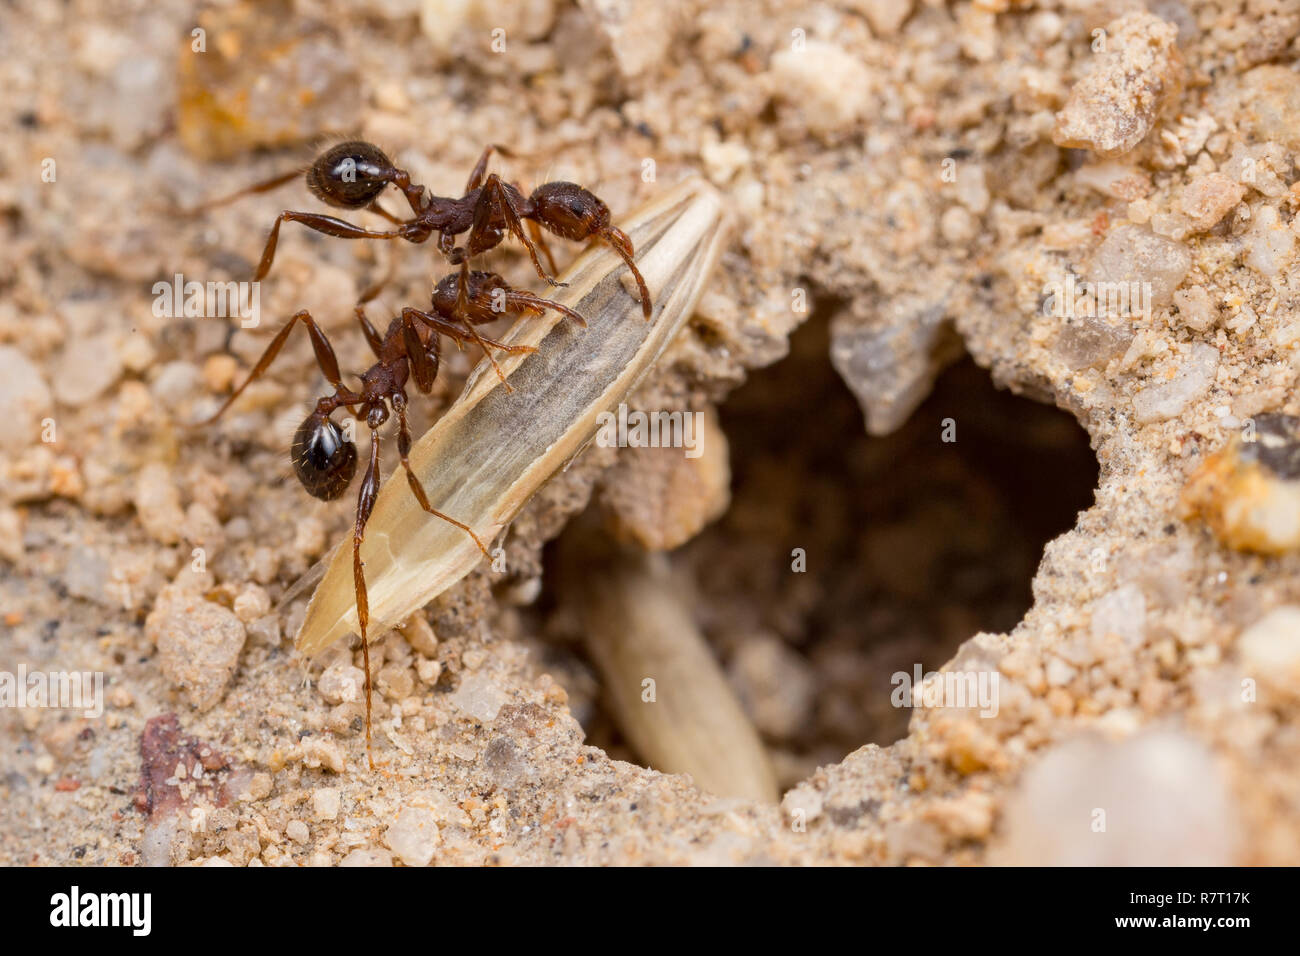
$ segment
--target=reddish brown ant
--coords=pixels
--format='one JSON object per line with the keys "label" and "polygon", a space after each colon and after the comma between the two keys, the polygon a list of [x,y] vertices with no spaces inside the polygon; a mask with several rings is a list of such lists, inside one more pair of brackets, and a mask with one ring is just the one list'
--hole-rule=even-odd
{"label": "reddish brown ant", "polygon": [[[474,168],[461,198],[435,196],[411,180],[409,172],[395,166],[384,152],[369,142],[356,140],[337,144],[322,152],[306,171],[306,185],[315,196],[332,207],[373,210],[397,226],[390,230],[372,230],[326,214],[285,210],[275,219],[253,280],[262,280],[272,267],[282,223],[297,222],[326,235],[341,238],[401,239],[421,244],[437,233],[439,250],[461,268],[457,298],[462,306],[470,299],[468,261],[500,244],[509,233],[523,244],[538,275],[553,286],[561,284],[543,269],[538,254],[539,245],[552,271],[557,271],[538,226],[563,238],[580,242],[594,237],[607,243],[624,259],[636,282],[645,319],[652,315],[649,291],[635,263],[632,242],[612,223],[608,206],[591,192],[572,182],[555,181],[538,186],[529,197],[485,168],[494,149],[508,155],[500,146],[487,146]],[[407,221],[390,214],[377,204],[381,193],[390,183],[403,194],[413,214]],[[300,169],[237,192],[226,199],[275,188],[301,173]],[[468,233],[463,246],[454,245],[457,235]],[[525,234],[523,223],[527,221],[532,238]]]}
{"label": "reddish brown ant", "polygon": [[564,305],[510,288],[499,275],[477,271],[469,273],[467,307],[457,309],[457,274],[448,275],[436,287],[429,312],[406,307],[381,336],[358,304],[355,313],[376,361],[362,376],[359,391],[344,386],[335,353],[325,334],[306,310],[296,313],[274,337],[244,382],[237,387],[214,414],[190,427],[201,427],[217,420],[252,382],[269,368],[297,323],[307,326],[318,367],[335,392],[321,398],[294,434],[290,455],[296,476],[308,493],[321,500],[337,500],[347,488],[357,469],[356,445],[330,415],[343,406],[370,429],[371,441],[368,465],[359,490],[353,536],[354,583],[365,674],[367,755],[372,769],[371,744],[372,689],[368,646],[369,606],[361,554],[364,532],[379,489],[380,428],[394,412],[397,417],[397,449],[410,489],[424,511],[465,531],[490,561],[491,557],[486,545],[469,526],[434,508],[409,463],[411,436],[407,415],[407,383],[412,377],[419,392],[429,394],[439,371],[442,335],[507,352],[533,352],[530,346],[512,346],[481,336],[472,326],[498,319],[503,315],[537,314],[551,308],[581,323],[582,317]]}

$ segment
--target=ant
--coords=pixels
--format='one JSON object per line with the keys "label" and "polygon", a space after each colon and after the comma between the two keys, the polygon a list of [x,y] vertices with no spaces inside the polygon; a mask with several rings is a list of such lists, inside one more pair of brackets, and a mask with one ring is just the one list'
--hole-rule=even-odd
{"label": "ant", "polygon": [[517,316],[552,309],[585,325],[580,315],[564,305],[512,288],[494,272],[470,272],[468,309],[457,311],[454,272],[437,284],[429,312],[405,307],[381,335],[359,304],[354,311],[376,361],[362,376],[359,391],[343,384],[336,355],[325,334],[307,310],[297,312],[272,340],[248,376],[210,417],[190,425],[196,428],[216,422],[252,382],[268,370],[296,325],[306,325],[319,369],[335,391],[321,398],[294,434],[290,454],[296,477],[310,495],[326,502],[340,498],[356,474],[357,447],[331,415],[343,407],[370,429],[369,462],[358,493],[353,537],[354,585],[365,674],[367,758],[374,770],[371,748],[372,684],[368,645],[369,607],[361,550],[366,526],[379,490],[380,429],[394,413],[397,418],[397,451],[410,488],[422,510],[465,531],[489,561],[492,557],[480,537],[466,524],[434,508],[408,460],[412,441],[407,415],[409,380],[424,394],[430,393],[439,370],[442,334],[462,344],[467,340],[506,352],[533,352],[532,346],[511,346],[479,335],[472,324],[497,320],[504,313]]}
{"label": "ant", "polygon": [[[612,224],[609,207],[593,193],[575,183],[560,181],[544,183],[526,197],[517,187],[486,171],[493,150],[511,156],[504,147],[489,145],[478,159],[461,198],[436,196],[412,181],[409,172],[395,166],[380,148],[366,141],[354,140],[338,143],[321,153],[306,170],[306,187],[321,201],[337,208],[375,211],[397,227],[390,230],[372,230],[329,215],[289,210],[282,211],[271,228],[253,281],[261,281],[272,267],[282,223],[297,222],[326,235],[341,238],[401,239],[421,244],[437,233],[439,251],[460,268],[456,302],[463,309],[470,302],[469,260],[499,245],[509,233],[523,244],[539,277],[553,286],[563,285],[543,269],[539,257],[539,246],[552,272],[558,270],[538,226],[568,240],[581,241],[598,237],[622,256],[636,282],[644,316],[649,321],[652,307],[648,288],[634,261],[634,248],[628,236]],[[379,196],[390,183],[401,192],[414,214],[408,220],[394,216],[378,205]],[[222,202],[247,194],[267,191],[293,179],[302,172],[301,168],[227,196]],[[468,233],[464,245],[455,245],[457,235]],[[523,231],[525,221],[532,238]]]}

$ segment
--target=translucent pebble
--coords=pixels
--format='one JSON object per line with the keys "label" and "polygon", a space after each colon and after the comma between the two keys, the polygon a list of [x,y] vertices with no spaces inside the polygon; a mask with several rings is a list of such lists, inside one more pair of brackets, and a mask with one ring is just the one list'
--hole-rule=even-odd
{"label": "translucent pebble", "polygon": [[453,705],[469,716],[484,722],[492,721],[507,699],[505,693],[489,678],[480,674],[470,674],[463,679],[459,688],[450,698]]}
{"label": "translucent pebble", "polygon": [[35,440],[40,417],[50,413],[52,404],[50,392],[38,368],[19,350],[10,346],[0,346],[0,443],[10,447],[28,444]]}
{"label": "translucent pebble", "polygon": [[1191,255],[1183,244],[1154,234],[1143,228],[1125,225],[1113,230],[1096,250],[1092,265],[1092,278],[1094,282],[1129,283],[1148,283],[1151,306],[1158,308],[1171,302],[1173,293],[1181,283],[1191,266]]}
{"label": "translucent pebble", "polygon": [[1133,403],[1137,419],[1141,424],[1164,420],[1177,416],[1193,401],[1207,391],[1214,380],[1220,357],[1217,349],[1202,342],[1191,345],[1181,366],[1172,379],[1145,388],[1134,394]]}
{"label": "translucent pebble", "polygon": [[1132,331],[1115,327],[1103,320],[1091,317],[1084,317],[1072,321],[1063,326],[1055,341],[1055,351],[1071,369],[1076,370],[1097,366],[1123,354],[1133,339]]}
{"label": "translucent pebble", "polygon": [[1131,647],[1139,647],[1145,641],[1147,602],[1142,591],[1136,584],[1127,584],[1093,601],[1090,631],[1094,640],[1105,638],[1109,634],[1117,634]]}
{"label": "translucent pebble", "polygon": [[1027,772],[1017,794],[1001,817],[1005,824],[1004,837],[989,859],[998,865],[1099,866],[1154,865],[1169,866],[1234,864],[1238,832],[1235,806],[1213,754],[1200,742],[1178,731],[1146,732],[1116,744],[1081,738],[1058,745]]}
{"label": "translucent pebble", "polygon": [[441,839],[435,816],[431,810],[415,807],[406,807],[400,811],[395,821],[387,830],[386,839],[389,846],[405,865],[419,867],[428,865]]}

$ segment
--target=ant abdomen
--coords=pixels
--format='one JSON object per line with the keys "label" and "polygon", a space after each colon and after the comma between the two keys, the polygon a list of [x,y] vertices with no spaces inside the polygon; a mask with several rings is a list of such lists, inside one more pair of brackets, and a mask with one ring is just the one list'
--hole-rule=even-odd
{"label": "ant abdomen", "polygon": [[363,141],[350,141],[337,144],[320,155],[308,170],[306,180],[309,190],[328,205],[344,208],[362,208],[374,201],[392,179],[394,169],[390,160],[377,146]]}
{"label": "ant abdomen", "polygon": [[357,456],[355,443],[347,439],[342,429],[329,418],[312,414],[297,428],[291,448],[291,456],[296,476],[310,495],[322,500],[333,500],[339,497],[348,486],[356,470]]}

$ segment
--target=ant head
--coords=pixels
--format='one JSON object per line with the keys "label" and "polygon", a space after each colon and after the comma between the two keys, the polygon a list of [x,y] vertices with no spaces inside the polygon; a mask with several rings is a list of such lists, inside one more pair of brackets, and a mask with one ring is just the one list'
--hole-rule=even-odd
{"label": "ant head", "polygon": [[357,456],[355,444],[346,438],[342,429],[326,416],[313,412],[297,429],[292,443],[291,456],[296,476],[310,495],[322,500],[334,500],[342,494],[350,482],[356,470]]}
{"label": "ant head", "polygon": [[363,141],[349,141],[332,146],[318,157],[307,172],[307,186],[314,195],[329,205],[345,208],[363,208],[380,195],[394,173],[394,168],[390,160],[377,146]]}
{"label": "ant head", "polygon": [[452,272],[447,275],[437,282],[432,293],[432,302],[435,312],[453,308],[457,298],[459,276],[459,272]]}
{"label": "ant head", "polygon": [[[434,311],[445,315],[454,310],[459,295],[459,272],[452,272],[437,282],[432,294],[432,303]],[[504,279],[492,272],[473,270],[468,274],[467,289],[468,297],[472,302],[498,288],[509,289]]]}
{"label": "ant head", "polygon": [[602,232],[608,227],[610,220],[609,210],[605,203],[585,188],[569,182],[553,182],[544,184],[536,189],[530,198],[537,208],[535,218],[556,234],[567,239],[580,241]]}

